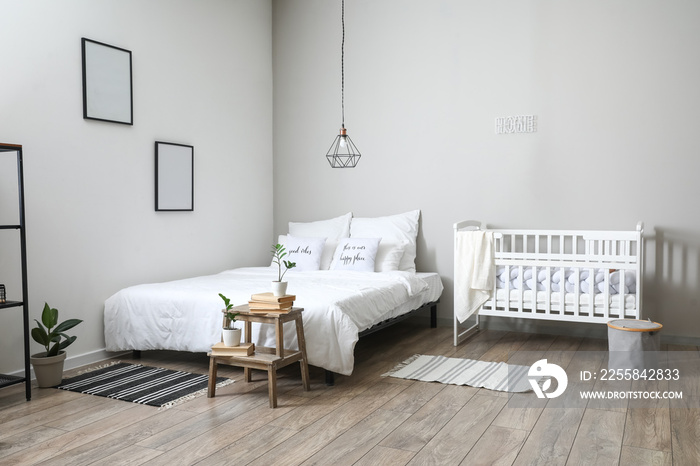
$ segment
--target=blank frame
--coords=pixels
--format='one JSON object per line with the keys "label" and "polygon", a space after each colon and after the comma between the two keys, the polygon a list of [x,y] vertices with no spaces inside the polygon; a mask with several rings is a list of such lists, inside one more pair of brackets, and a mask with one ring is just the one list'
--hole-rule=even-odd
{"label": "blank frame", "polygon": [[194,211],[194,146],[155,141],[155,166],[156,170],[155,185],[155,211]]}
{"label": "blank frame", "polygon": [[83,118],[133,125],[132,59],[130,51],[88,39],[82,37]]}

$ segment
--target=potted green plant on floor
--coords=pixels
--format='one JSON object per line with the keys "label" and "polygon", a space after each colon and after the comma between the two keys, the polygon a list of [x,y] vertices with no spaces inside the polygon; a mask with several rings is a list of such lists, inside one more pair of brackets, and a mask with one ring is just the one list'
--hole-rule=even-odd
{"label": "potted green plant on floor", "polygon": [[66,356],[65,349],[76,340],[77,336],[68,336],[64,332],[83,322],[79,319],[70,319],[58,324],[58,310],[45,303],[40,322],[35,319],[37,327],[31,330],[31,337],[45,348],[44,352],[35,354],[30,357],[39,387],[43,388],[56,386],[60,384],[62,380],[63,369]]}
{"label": "potted green plant on floor", "polygon": [[[278,268],[278,280],[272,282],[272,289],[273,295],[277,297],[284,296],[286,293],[288,283],[282,281],[283,278],[287,271],[297,266],[295,262],[283,260],[283,259],[287,254],[286,250],[282,244],[274,244],[272,248],[273,263],[277,264]],[[286,269],[282,272],[282,266]]]}
{"label": "potted green plant on floor", "polygon": [[230,299],[219,292],[219,296],[223,299],[226,308],[222,311],[226,318],[224,321],[228,320],[228,326],[223,325],[222,332],[222,338],[225,346],[233,347],[240,345],[241,337],[241,329],[235,328],[234,325],[236,318],[239,314],[238,312],[232,312],[233,304],[230,303]]}

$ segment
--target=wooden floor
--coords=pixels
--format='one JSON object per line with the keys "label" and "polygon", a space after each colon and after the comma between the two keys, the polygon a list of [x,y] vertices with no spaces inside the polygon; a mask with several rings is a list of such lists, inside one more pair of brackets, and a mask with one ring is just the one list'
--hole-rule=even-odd
{"label": "wooden floor", "polygon": [[[537,352],[566,366],[561,355],[606,350],[606,341],[486,330],[458,347],[452,346],[452,331],[447,328],[429,329],[408,321],[362,339],[356,347],[356,371],[351,377],[337,376],[335,387],[324,386],[324,371],[311,367],[312,390],[304,393],[297,364],[284,369],[278,378],[279,408],[269,409],[265,373],[255,373],[253,383],[244,383],[241,369],[221,366],[219,375],[236,379],[234,384],[218,389],[216,398],[200,397],[166,410],[53,389],[34,389],[32,402],[25,402],[23,385],[0,389],[0,464],[85,465],[89,464],[208,465],[346,465],[463,464],[506,465],[545,464],[700,465],[700,409],[669,409],[668,404],[643,409],[574,407],[547,408],[542,402],[526,407],[510,407],[504,393],[469,387],[410,381],[380,375],[414,354],[436,354],[501,362],[515,351]],[[143,352],[141,363],[207,374],[207,356],[169,352]],[[697,347],[676,348],[697,353]]]}

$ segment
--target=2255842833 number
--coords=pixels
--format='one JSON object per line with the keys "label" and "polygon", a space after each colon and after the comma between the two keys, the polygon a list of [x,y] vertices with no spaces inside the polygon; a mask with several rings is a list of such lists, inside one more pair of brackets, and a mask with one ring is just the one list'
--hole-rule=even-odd
{"label": "2255842833 number", "polygon": [[662,381],[679,380],[680,376],[680,373],[678,369],[607,369],[603,368],[600,372],[600,376],[599,380],[615,381],[626,380],[655,380]]}

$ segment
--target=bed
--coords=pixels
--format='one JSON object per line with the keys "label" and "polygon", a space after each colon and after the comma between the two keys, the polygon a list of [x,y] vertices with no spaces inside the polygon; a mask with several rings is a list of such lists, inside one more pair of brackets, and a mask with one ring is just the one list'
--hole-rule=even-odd
{"label": "bed", "polygon": [[[302,223],[290,223],[290,233],[279,238],[299,267],[288,270],[285,278],[289,283],[288,294],[296,295],[295,306],[304,308],[303,319],[309,364],[325,369],[331,373],[351,375],[354,365],[354,348],[360,335],[396,321],[418,309],[431,308],[433,324],[437,302],[443,290],[441,279],[437,273],[419,273],[415,271],[415,243],[419,211],[371,219],[353,219],[351,214],[325,221]],[[271,281],[277,279],[278,267],[273,266],[238,268],[212,275],[160,283],[136,285],[119,291],[105,301],[104,320],[106,350],[112,351],[170,350],[196,352],[206,352],[221,339],[222,303],[219,293],[225,294],[235,305],[247,303],[252,294],[269,290]],[[265,325],[254,325],[251,337],[255,345],[274,346],[274,329]],[[296,349],[297,341],[294,326],[285,327],[285,346]],[[356,261],[354,266],[336,265],[344,256],[337,251],[347,251],[353,248],[350,257]],[[370,271],[363,255],[374,257]],[[376,243],[374,251],[365,245]],[[291,251],[305,251],[296,256]],[[309,266],[309,256],[314,256]]]}
{"label": "bed", "polygon": [[[476,312],[476,323],[464,328],[455,311],[454,326],[454,346],[459,344],[478,330],[479,316],[492,316],[577,322],[604,323],[614,319],[642,319],[642,290],[643,250],[642,243],[643,223],[639,222],[633,231],[598,231],[487,229],[479,221],[464,221],[454,224],[455,246],[455,272],[459,261],[457,241],[460,234],[470,231],[488,232],[492,235],[493,275],[488,296]],[[459,289],[455,283],[455,297]]]}

